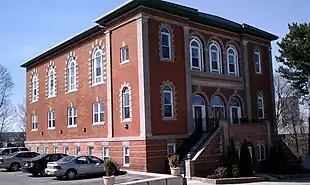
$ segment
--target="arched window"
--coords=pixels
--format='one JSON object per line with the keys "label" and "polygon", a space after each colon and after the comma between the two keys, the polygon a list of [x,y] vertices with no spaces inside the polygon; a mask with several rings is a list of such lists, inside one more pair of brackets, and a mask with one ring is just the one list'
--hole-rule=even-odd
{"label": "arched window", "polygon": [[169,29],[165,27],[163,28],[161,28],[160,33],[160,40],[161,38],[160,43],[161,47],[160,50],[161,48],[160,54],[161,52],[161,58],[164,59],[171,59],[171,34]]}
{"label": "arched window", "polygon": [[55,69],[52,67],[51,66],[48,72],[48,97],[52,97],[56,95],[56,85],[55,81],[56,75]]}
{"label": "arched window", "polygon": [[265,117],[264,112],[264,99],[262,94],[260,92],[257,96],[257,100],[258,112],[258,118],[263,119]]}
{"label": "arched window", "polygon": [[233,46],[229,46],[227,52],[227,57],[228,73],[229,75],[233,75],[237,76],[239,75],[238,62],[238,54],[236,50]]}
{"label": "arched window", "polygon": [[203,98],[199,95],[194,95],[192,98],[192,105],[199,105],[200,106],[205,105],[205,102]]}
{"label": "arched window", "polygon": [[262,73],[261,62],[261,58],[260,51],[257,47],[254,51],[254,56],[255,68],[255,72],[258,73]]}
{"label": "arched window", "polygon": [[68,69],[68,92],[73,91],[77,89],[76,84],[76,62],[75,60],[71,58],[69,62]]}
{"label": "arched window", "polygon": [[212,41],[209,48],[210,56],[210,68],[211,72],[221,74],[222,72],[221,59],[220,55],[221,56],[220,52],[221,53],[219,45],[215,42]]}
{"label": "arched window", "polygon": [[211,102],[212,110],[212,117],[217,120],[224,119],[225,117],[225,112],[224,107],[225,107],[222,99],[218,96],[214,96],[211,101],[210,104]]}
{"label": "arched window", "polygon": [[240,123],[241,113],[241,106],[240,102],[237,98],[233,97],[232,97],[230,101],[230,115],[231,123],[234,124],[238,124]]}
{"label": "arched window", "polygon": [[163,101],[164,111],[163,109],[164,113],[164,118],[173,118],[174,114],[173,107],[173,93],[172,89],[170,85],[165,85],[163,89]]}
{"label": "arched window", "polygon": [[37,101],[38,101],[39,97],[38,93],[39,89],[38,82],[38,78],[37,74],[33,74],[32,81],[32,102]]}
{"label": "arched window", "polygon": [[130,119],[131,117],[131,111],[130,113],[131,107],[130,102],[131,94],[130,89],[128,87],[124,87],[122,90],[122,118],[123,120]]}
{"label": "arched window", "polygon": [[92,57],[92,66],[93,80],[93,84],[103,83],[103,73],[102,56],[102,50],[98,47],[96,47],[93,52]]}
{"label": "arched window", "polygon": [[196,70],[202,71],[203,69],[203,62],[202,64],[203,59],[202,50],[202,46],[200,40],[197,38],[195,37],[191,39],[190,44],[190,55],[191,69]]}

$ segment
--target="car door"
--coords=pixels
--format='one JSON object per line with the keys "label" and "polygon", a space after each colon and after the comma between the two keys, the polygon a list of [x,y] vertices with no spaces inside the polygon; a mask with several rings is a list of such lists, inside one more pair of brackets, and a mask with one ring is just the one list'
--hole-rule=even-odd
{"label": "car door", "polygon": [[104,173],[103,162],[104,161],[98,158],[93,156],[89,156],[88,159],[91,167],[90,171],[92,171],[92,173],[97,174],[99,174]]}
{"label": "car door", "polygon": [[86,175],[91,173],[93,172],[90,172],[91,167],[89,162],[86,156],[79,156],[81,157],[77,157],[75,161],[75,163],[76,169],[79,175]]}

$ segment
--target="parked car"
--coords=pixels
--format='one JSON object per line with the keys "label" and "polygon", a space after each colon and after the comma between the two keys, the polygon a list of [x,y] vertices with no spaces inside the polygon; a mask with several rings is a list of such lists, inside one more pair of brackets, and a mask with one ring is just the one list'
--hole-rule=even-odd
{"label": "parked car", "polygon": [[15,171],[19,170],[24,164],[27,160],[28,161],[33,158],[39,155],[39,153],[26,151],[21,151],[23,152],[17,152],[10,155],[5,156],[1,156],[0,159],[0,168],[4,168],[8,170]]}
{"label": "parked car", "polygon": [[10,155],[16,152],[23,151],[29,151],[29,149],[25,147],[9,147],[5,148],[0,148],[0,156],[5,155]]}
{"label": "parked car", "polygon": [[22,168],[22,171],[25,173],[30,173],[34,176],[36,176],[39,174],[43,176],[45,175],[45,168],[47,167],[47,163],[50,162],[54,162],[59,160],[64,157],[69,156],[66,154],[62,154],[58,153],[56,154],[42,154],[35,157],[30,160],[31,161],[26,162]]}
{"label": "parked car", "polygon": [[45,169],[45,173],[49,175],[55,176],[59,179],[63,178],[64,177],[69,180],[71,180],[81,176],[95,175],[104,174],[104,169],[103,165],[104,161],[94,156],[68,156],[63,158],[56,162],[52,162],[47,164],[47,168]]}

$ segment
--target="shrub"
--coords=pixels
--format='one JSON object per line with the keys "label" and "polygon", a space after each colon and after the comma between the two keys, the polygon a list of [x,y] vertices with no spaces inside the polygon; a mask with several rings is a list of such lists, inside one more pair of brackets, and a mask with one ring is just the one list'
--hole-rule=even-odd
{"label": "shrub", "polygon": [[226,159],[225,166],[227,166],[228,174],[229,177],[238,177],[239,175],[239,158],[236,150],[235,147],[233,140],[230,140],[230,145],[229,145],[227,154]]}
{"label": "shrub", "polygon": [[110,159],[106,159],[104,162],[104,172],[106,176],[112,176],[116,174],[118,170],[118,164],[113,160],[109,158]]}
{"label": "shrub", "polygon": [[248,143],[245,139],[244,142],[242,145],[240,155],[240,175],[245,177],[252,176],[253,176],[253,169],[251,156],[248,147]]}
{"label": "shrub", "polygon": [[169,156],[168,155],[169,165],[171,168],[176,168],[180,166],[180,162],[179,155],[178,154],[174,154]]}
{"label": "shrub", "polygon": [[228,176],[228,172],[226,167],[218,167],[214,172],[214,173],[208,176],[207,177],[207,178],[214,179],[227,178]]}

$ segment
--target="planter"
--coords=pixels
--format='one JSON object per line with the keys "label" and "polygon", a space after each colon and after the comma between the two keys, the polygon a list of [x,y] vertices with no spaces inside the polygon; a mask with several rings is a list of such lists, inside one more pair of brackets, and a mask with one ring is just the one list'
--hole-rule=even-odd
{"label": "planter", "polygon": [[174,176],[181,176],[180,171],[180,167],[178,167],[174,168],[170,167],[171,175]]}
{"label": "planter", "polygon": [[113,185],[115,182],[115,176],[104,176],[102,177],[103,183],[103,185]]}

